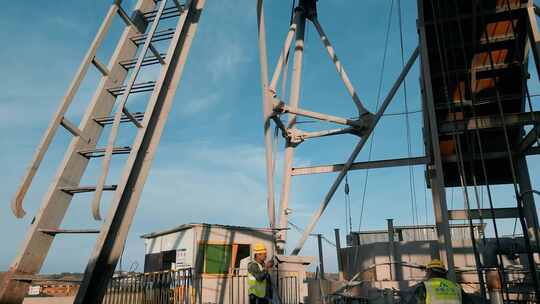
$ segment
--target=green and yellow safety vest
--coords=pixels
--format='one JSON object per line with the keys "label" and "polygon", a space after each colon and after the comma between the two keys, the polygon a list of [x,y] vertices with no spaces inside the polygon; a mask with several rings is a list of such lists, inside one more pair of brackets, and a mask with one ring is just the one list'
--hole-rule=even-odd
{"label": "green and yellow safety vest", "polygon": [[[248,293],[254,295],[259,298],[264,298],[266,295],[266,287],[267,281],[266,279],[262,281],[257,281],[255,277],[252,273],[248,271],[248,287],[249,285]],[[265,270],[264,269],[262,265],[257,262],[255,262],[258,266],[261,271]]]}
{"label": "green and yellow safety vest", "polygon": [[449,280],[441,278],[432,278],[425,282],[424,283],[426,290],[426,304],[461,304],[462,302],[461,290],[460,286]]}

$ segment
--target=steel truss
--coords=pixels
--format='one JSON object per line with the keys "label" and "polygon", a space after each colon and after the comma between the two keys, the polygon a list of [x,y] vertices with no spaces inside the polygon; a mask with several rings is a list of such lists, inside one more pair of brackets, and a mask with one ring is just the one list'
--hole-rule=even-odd
{"label": "steel truss", "polygon": [[[289,196],[292,176],[333,172],[340,173],[330,188],[292,252],[293,256],[299,254],[305,242],[311,233],[349,170],[425,164],[428,160],[424,157],[357,163],[355,160],[369,138],[380,119],[385,112],[419,55],[419,48],[415,49],[380,107],[375,114],[370,113],[359,98],[347,74],[322,26],[317,17],[316,0],[301,0],[294,11],[293,21],[286,36],[284,45],[271,79],[268,76],[264,20],[262,0],[258,0],[260,58],[263,93],[264,124],[267,172],[269,221],[277,231],[277,247],[280,252],[284,252],[287,234],[289,207]],[[304,32],[308,21],[314,26],[322,42],[357,110],[357,119],[349,119],[303,109],[299,105],[304,46]],[[346,163],[304,168],[293,168],[293,161],[295,150],[303,141],[314,138],[332,136],[350,134],[361,137]],[[284,159],[283,177],[278,215],[279,223],[275,220],[274,183],[273,170],[274,166],[272,137],[270,125],[272,121],[280,129],[286,140]],[[306,117],[343,126],[343,128],[311,132],[302,131],[296,125],[297,116]],[[291,47],[293,47],[292,79],[290,81],[290,96],[287,104],[284,97],[277,96],[277,85],[280,77],[287,77],[283,71],[289,57]],[[286,113],[290,114],[287,122],[282,121],[281,116]]]}

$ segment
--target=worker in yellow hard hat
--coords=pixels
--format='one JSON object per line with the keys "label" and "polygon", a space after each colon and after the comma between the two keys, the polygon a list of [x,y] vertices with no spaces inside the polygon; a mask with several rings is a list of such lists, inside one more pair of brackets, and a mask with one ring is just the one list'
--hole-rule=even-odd
{"label": "worker in yellow hard hat", "polygon": [[465,303],[466,294],[462,290],[461,286],[447,279],[447,270],[443,262],[437,259],[434,259],[425,266],[426,272],[426,277],[424,281],[414,286],[414,294],[404,303],[415,304],[460,304]]}
{"label": "worker in yellow hard hat", "polygon": [[249,304],[265,304],[270,303],[271,296],[270,279],[269,271],[273,266],[273,260],[267,261],[267,250],[264,244],[258,243],[253,246],[253,260],[248,265],[248,283],[249,287],[248,291],[249,295]]}

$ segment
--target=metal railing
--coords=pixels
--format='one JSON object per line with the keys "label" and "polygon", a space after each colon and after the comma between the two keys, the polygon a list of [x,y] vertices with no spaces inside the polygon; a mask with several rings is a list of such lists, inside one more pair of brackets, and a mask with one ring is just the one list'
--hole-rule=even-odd
{"label": "metal railing", "polygon": [[[232,275],[221,277],[202,277],[194,278],[192,269],[184,269],[159,272],[134,274],[116,276],[111,279],[102,304],[194,304],[213,295],[204,295],[203,293],[214,288],[204,288],[204,286],[221,286],[215,292],[223,294],[215,298],[220,303],[249,304],[247,275],[240,275],[236,272]],[[273,279],[274,285],[273,297],[278,296],[282,304],[300,304],[300,296],[298,278],[294,276],[282,276],[277,280]],[[211,280],[218,280],[220,284],[213,284]]]}
{"label": "metal railing", "polygon": [[193,282],[191,269],[184,269],[168,271],[139,274],[133,274],[122,276],[113,277],[110,282],[103,303],[104,304],[192,304],[192,288]]}
{"label": "metal railing", "polygon": [[[278,290],[277,295],[275,290],[273,292],[273,296],[279,296],[281,304],[296,304],[300,303],[298,279],[296,276],[282,276],[273,284],[275,289]],[[229,299],[229,303],[242,304],[249,304],[247,276],[245,275],[235,275],[228,278],[229,288],[228,293]]]}

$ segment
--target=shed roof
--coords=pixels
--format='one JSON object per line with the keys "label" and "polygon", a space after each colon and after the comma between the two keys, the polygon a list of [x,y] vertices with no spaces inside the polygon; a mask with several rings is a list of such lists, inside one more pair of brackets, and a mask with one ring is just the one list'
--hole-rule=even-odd
{"label": "shed roof", "polygon": [[272,230],[269,228],[259,228],[242,226],[226,225],[219,224],[199,223],[187,223],[189,224],[184,224],[168,229],[160,231],[148,233],[140,236],[144,239],[149,239],[168,234],[174,233],[185,230],[191,229],[195,227],[201,227],[220,228],[230,230],[239,230],[256,231],[261,232],[272,233]]}

